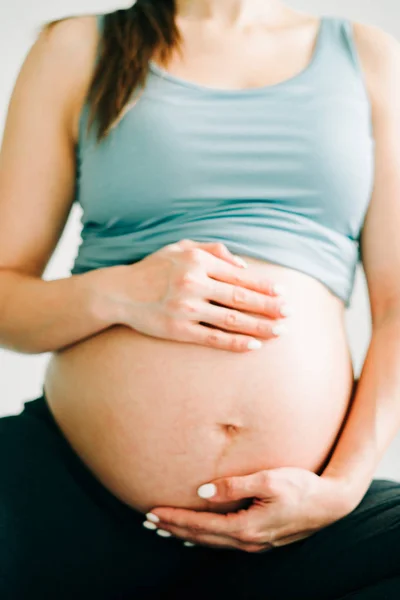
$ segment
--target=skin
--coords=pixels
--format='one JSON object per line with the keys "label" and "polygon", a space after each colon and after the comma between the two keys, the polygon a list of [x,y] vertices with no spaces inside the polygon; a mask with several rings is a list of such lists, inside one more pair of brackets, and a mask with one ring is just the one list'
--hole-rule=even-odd
{"label": "skin", "polygon": [[[330,514],[335,520],[348,511],[354,500],[343,503],[338,498],[344,488],[341,479],[318,477],[347,411],[352,385],[352,372],[345,339],[342,304],[322,284],[289,269],[249,259],[254,276],[264,275],[285,284],[293,311],[290,333],[232,366],[233,355],[176,344],[161,344],[118,327],[53,357],[45,382],[52,410],[64,432],[82,458],[117,496],[144,513],[150,510],[162,517],[162,526],[184,540],[256,551],[271,543],[274,526],[263,502],[244,510],[249,492],[264,501],[274,495],[277,522],[289,524],[278,535],[292,538],[326,525]],[[98,39],[93,17],[84,17],[60,23],[34,47],[15,95],[7,126],[0,210],[0,253],[3,265],[38,276],[49,259],[65,223],[72,202],[75,173],[73,160],[80,112],[88,87]],[[187,37],[185,66],[176,57],[169,66],[170,72],[206,84],[230,88],[259,86],[284,81],[307,64],[317,19],[291,10],[276,2],[226,2],[180,3],[179,23]],[[380,324],[398,303],[396,230],[398,219],[397,195],[400,188],[397,170],[399,130],[397,112],[399,55],[398,44],[389,34],[370,26],[355,23],[354,30],[373,108],[376,149],[376,182],[362,237],[363,257],[375,326]],[[198,437],[198,462],[191,438],[191,459],[183,465],[187,486],[177,487],[183,471],[173,472],[171,461],[154,470],[163,456],[174,451],[184,457],[189,446],[184,436],[187,415],[197,415],[193,430],[205,424],[204,439]],[[195,495],[199,484],[267,472],[269,476],[258,475],[257,485],[233,494],[220,494],[216,503]],[[297,362],[306,355],[313,370],[312,388],[287,377],[289,359]],[[198,378],[197,397],[191,397],[182,375],[181,360]],[[154,385],[153,365],[169,397],[168,412]],[[158,447],[159,454],[150,452],[169,437],[175,422],[176,448]],[[265,18],[260,36],[249,26],[256,13],[259,24],[261,9]],[[293,485],[301,501],[289,510],[286,500]],[[205,35],[213,56],[199,55],[199,42]],[[302,417],[300,431],[307,444],[289,442]],[[287,52],[283,61],[266,60],[278,48]],[[329,338],[332,355],[320,357],[325,337]],[[252,384],[244,397],[233,392],[250,379]],[[327,367],[335,366],[335,382],[326,384]],[[250,75],[247,64],[259,55],[259,66]],[[210,513],[228,513],[235,508],[238,521]],[[318,519],[310,524],[304,517],[318,508]],[[313,490],[314,504],[304,502],[308,490]],[[295,39],[292,27],[301,25],[303,34]],[[109,368],[109,378],[98,377],[106,363]],[[226,425],[236,425],[241,436],[226,430]],[[168,417],[171,421],[163,432],[160,427]],[[172,507],[181,511],[174,522]],[[118,447],[113,446],[113,438],[124,442]],[[133,389],[131,398],[120,392]],[[212,391],[218,390],[218,403],[213,398]],[[138,447],[142,430],[147,434]],[[266,435],[266,423],[274,425]],[[273,490],[271,472],[276,470]],[[205,512],[200,516],[187,509]],[[320,425],[312,427],[311,418]]]}
{"label": "skin", "polygon": [[[70,443],[101,481],[118,497],[138,510],[146,512],[155,506],[165,505],[206,509],[209,503],[195,495],[197,487],[209,478],[250,473],[257,470],[290,465],[316,472],[322,469],[347,412],[353,381],[350,357],[345,338],[342,303],[319,282],[303,274],[281,266],[245,257],[249,264],[248,276],[284,284],[293,311],[288,332],[250,355],[233,360],[230,354],[179,344],[156,341],[118,326],[53,356],[46,375],[45,388],[51,410]],[[210,57],[202,53],[203,65],[188,66],[189,74],[175,58],[168,69],[183,76],[216,78],[221,71],[227,73],[226,79],[217,83],[227,89],[273,83],[290,75],[288,64],[279,63],[284,72],[276,73],[270,59],[271,46],[279,42],[281,49],[290,41],[293,28],[301,24],[302,64],[295,64],[297,72],[307,64],[318,21],[314,18],[296,17],[291,12],[287,32],[269,37],[264,26],[251,45],[249,35],[225,26],[221,37],[221,26],[209,21],[205,24],[190,17],[178,17],[181,26],[187,34],[185,51],[188,58],[198,54],[200,37],[207,35],[217,57],[224,62],[211,68]],[[241,508],[246,501],[228,501],[217,506],[220,512]],[[228,53],[233,40],[241,59]],[[80,23],[88,29],[84,40],[90,39],[91,21]],[[249,80],[248,65],[250,60],[257,67]],[[336,372],[334,383],[327,375],[333,364]],[[74,120],[74,135],[76,140],[79,105]],[[311,386],[309,375],[310,364],[314,372]],[[287,371],[298,374],[289,379]],[[224,68],[235,63],[235,70]]]}
{"label": "skin", "polygon": [[[338,499],[345,487],[342,479],[331,475],[317,478],[299,469],[269,469],[242,477],[225,478],[213,481],[215,495],[209,496],[209,502],[216,507],[222,501],[233,498],[255,498],[250,508],[223,516],[167,507],[156,508],[146,517],[160,529],[192,544],[197,543],[219,548],[239,549],[259,553],[303,539],[350,512],[360,501],[365,490],[348,503],[343,513],[343,504],[328,502],[332,497]],[[398,111],[400,100],[400,45],[391,35],[373,26],[354,23],[354,35],[371,103],[373,131],[376,144],[374,189],[362,232],[361,243],[362,261],[367,281],[373,327],[373,337],[364,367],[366,381],[372,381],[370,366],[378,345],[382,355],[384,344],[373,341],[383,338],[396,351],[393,345],[393,335],[384,335],[389,327],[397,331],[400,308],[400,283],[396,274],[400,266],[400,251],[396,232],[400,219],[400,176],[398,167],[400,156],[400,120]],[[364,402],[364,413],[358,404],[353,421],[362,414],[364,429],[357,437],[367,436],[369,423],[364,416],[369,406]],[[393,428],[385,427],[385,448],[395,436],[397,420],[392,408]],[[370,476],[379,461],[377,455],[373,462]],[[352,452],[346,456],[354,458],[354,439]],[[314,494],[310,502],[309,495],[311,488]],[[348,452],[350,433],[346,439]],[[392,385],[393,395],[398,388]],[[350,426],[348,432],[355,431]],[[383,456],[382,441],[380,451]],[[380,365],[375,361],[376,369]]]}

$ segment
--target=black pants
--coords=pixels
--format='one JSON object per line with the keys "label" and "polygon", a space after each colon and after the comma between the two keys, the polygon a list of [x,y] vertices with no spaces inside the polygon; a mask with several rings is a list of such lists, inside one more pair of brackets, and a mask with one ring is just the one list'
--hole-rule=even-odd
{"label": "black pants", "polygon": [[55,422],[43,396],[25,404],[22,414],[0,418],[0,596],[2,600],[40,599],[63,600],[193,599],[316,600],[400,600],[400,483],[392,480],[375,479],[361,502],[352,513],[305,539],[261,554],[253,554],[235,550],[218,550],[200,546],[186,547],[177,538],[163,538],[142,526],[143,515],[122,503],[92,475],[66,441]]}

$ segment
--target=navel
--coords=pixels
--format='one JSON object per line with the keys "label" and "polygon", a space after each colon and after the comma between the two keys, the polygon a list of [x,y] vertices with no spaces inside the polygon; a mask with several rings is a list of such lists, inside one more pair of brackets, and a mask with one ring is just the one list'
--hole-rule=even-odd
{"label": "navel", "polygon": [[242,427],[240,425],[229,423],[221,423],[219,425],[223,432],[227,435],[231,437],[235,436],[242,431]]}

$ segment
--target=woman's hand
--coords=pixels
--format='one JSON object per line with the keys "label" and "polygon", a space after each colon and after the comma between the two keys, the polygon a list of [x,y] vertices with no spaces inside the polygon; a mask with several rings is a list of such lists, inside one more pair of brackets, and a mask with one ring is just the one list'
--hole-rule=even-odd
{"label": "woman's hand", "polygon": [[345,484],[338,479],[318,475],[310,471],[299,468],[284,467],[257,472],[246,476],[222,478],[199,487],[198,494],[210,501],[212,512],[212,504],[249,498],[254,499],[248,508],[232,513],[223,514],[165,507],[154,508],[147,516],[146,527],[166,532],[187,542],[219,548],[238,549],[254,553],[263,552],[307,538],[319,530],[350,513],[355,506],[345,492]]}
{"label": "woman's hand", "polygon": [[280,334],[279,330],[274,331],[275,319],[284,317],[280,310],[284,302],[274,287],[274,282],[256,276],[247,269],[241,267],[237,259],[222,243],[198,243],[187,239],[167,246],[136,263],[123,267],[123,277],[119,276],[115,295],[122,293],[123,314],[120,323],[149,336],[204,345],[231,351],[244,352],[258,347],[254,338],[269,339]]}

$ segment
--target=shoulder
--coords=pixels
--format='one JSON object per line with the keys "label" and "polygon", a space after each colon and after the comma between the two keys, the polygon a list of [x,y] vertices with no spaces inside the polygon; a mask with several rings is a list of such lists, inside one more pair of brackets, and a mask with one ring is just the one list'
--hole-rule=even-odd
{"label": "shoulder", "polygon": [[73,16],[46,23],[40,29],[22,68],[26,81],[32,79],[32,85],[54,90],[60,103],[68,107],[70,128],[74,139],[77,140],[79,115],[91,84],[100,36],[98,20],[98,14]]}
{"label": "shoulder", "polygon": [[[50,60],[65,59],[77,66],[88,58],[95,51],[98,41],[99,35],[97,19],[97,15],[83,15],[85,16],[68,17],[44,24],[39,33],[36,40],[35,45]],[[78,60],[78,65],[74,62]]]}
{"label": "shoulder", "polygon": [[47,23],[41,27],[25,59],[22,69],[24,73],[30,73],[39,80],[46,78],[54,79],[62,85],[63,80],[71,84],[71,77],[77,83],[83,78],[95,54],[99,37],[96,16],[85,16],[81,17],[71,17]]}
{"label": "shoulder", "polygon": [[394,92],[400,101],[400,44],[394,35],[377,26],[354,21],[352,21],[354,41],[360,60],[361,65],[372,101],[376,105],[383,103],[389,103],[394,100]]}
{"label": "shoulder", "polygon": [[356,21],[350,21],[352,25],[354,34],[355,40],[361,52],[367,56],[373,61],[385,60],[387,56],[393,53],[399,52],[400,45],[394,35],[380,27],[375,25],[363,23]]}

